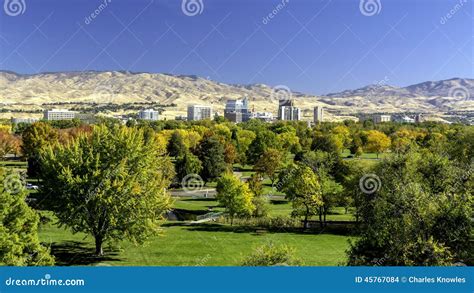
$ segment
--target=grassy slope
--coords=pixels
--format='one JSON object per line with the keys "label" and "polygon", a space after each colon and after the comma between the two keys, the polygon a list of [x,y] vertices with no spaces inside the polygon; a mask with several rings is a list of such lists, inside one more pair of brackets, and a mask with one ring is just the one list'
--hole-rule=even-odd
{"label": "grassy slope", "polygon": [[57,265],[85,265],[156,266],[220,266],[239,265],[243,256],[249,254],[256,246],[271,241],[295,247],[298,256],[303,260],[305,265],[319,266],[340,265],[345,261],[345,251],[348,247],[348,239],[351,237],[327,234],[266,233],[258,234],[253,231],[243,231],[236,227],[221,225],[206,224],[198,226],[184,226],[180,223],[170,221],[163,229],[163,235],[154,237],[144,246],[136,246],[126,241],[112,247],[106,247],[107,256],[103,259],[96,259],[90,255],[93,253],[93,239],[80,233],[73,235],[68,231],[50,223],[43,225],[40,230],[40,240],[46,244],[50,244],[57,259]]}

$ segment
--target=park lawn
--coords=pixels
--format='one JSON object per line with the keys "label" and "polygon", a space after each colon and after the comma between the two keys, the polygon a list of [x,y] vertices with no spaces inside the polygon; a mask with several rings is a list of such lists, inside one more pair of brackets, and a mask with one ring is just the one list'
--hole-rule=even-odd
{"label": "park lawn", "polygon": [[[270,207],[269,216],[291,216],[292,208],[291,202],[283,200],[271,200],[270,203]],[[336,207],[330,210],[332,211],[326,217],[328,221],[351,221],[355,220],[354,215],[350,212],[346,214],[343,207]],[[319,220],[318,216],[313,216],[310,220]]]}
{"label": "park lawn", "polygon": [[175,209],[185,210],[192,211],[200,211],[205,212],[209,211],[209,208],[212,208],[213,211],[222,211],[223,209],[222,207],[218,207],[218,202],[214,199],[208,198],[210,199],[202,198],[184,198],[176,197],[172,199],[174,200],[174,202],[172,207]]}
{"label": "park lawn", "polygon": [[349,236],[326,234],[286,233],[272,233],[268,232],[259,234],[246,230],[221,224],[202,224],[198,226],[187,226],[180,222],[168,222],[164,225],[162,235],[153,237],[143,246],[137,246],[127,241],[111,246],[105,246],[105,256],[100,259],[93,256],[94,249],[93,238],[81,233],[74,234],[50,222],[40,226],[39,234],[40,240],[46,245],[50,246],[56,258],[56,265],[140,266],[228,266],[239,265],[243,257],[251,253],[255,247],[270,242],[289,245],[295,248],[297,257],[303,260],[304,265],[315,266],[329,266],[342,265],[346,260],[345,252],[348,247]]}
{"label": "park lawn", "polygon": [[5,161],[0,161],[0,166],[9,167],[23,168],[26,169],[27,167],[27,162],[25,161],[12,160],[9,160]]}
{"label": "park lawn", "polygon": [[370,160],[374,160],[381,159],[385,158],[388,154],[389,153],[380,153],[377,159],[377,153],[364,153],[358,158],[349,158],[350,154],[351,155],[349,150],[347,149],[341,153],[341,157],[344,158],[349,159]]}
{"label": "park lawn", "polygon": [[[175,209],[193,211],[191,212],[199,211],[203,213],[209,212],[209,208],[212,208],[212,211],[224,211],[224,208],[219,206],[218,202],[214,199],[195,198],[174,198],[173,208]],[[291,203],[285,200],[269,200],[269,216],[290,216],[292,211],[292,207]],[[353,214],[349,212],[346,215],[343,207],[336,207],[331,210],[331,213],[327,215],[327,221],[350,221],[354,220]],[[312,217],[313,220],[318,220],[318,217]]]}

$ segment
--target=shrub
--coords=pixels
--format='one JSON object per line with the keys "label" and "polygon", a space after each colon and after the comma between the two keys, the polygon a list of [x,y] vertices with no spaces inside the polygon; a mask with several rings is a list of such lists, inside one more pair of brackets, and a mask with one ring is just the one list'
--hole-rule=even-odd
{"label": "shrub", "polygon": [[294,256],[296,250],[286,245],[280,245],[278,246],[270,242],[262,246],[256,248],[251,254],[244,258],[242,265],[245,266],[297,266],[302,264],[301,261]]}

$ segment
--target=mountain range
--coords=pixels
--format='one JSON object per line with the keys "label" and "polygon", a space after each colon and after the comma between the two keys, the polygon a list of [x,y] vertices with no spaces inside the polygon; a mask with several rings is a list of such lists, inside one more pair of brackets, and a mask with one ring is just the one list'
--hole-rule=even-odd
{"label": "mountain range", "polygon": [[117,104],[145,102],[154,102],[162,104],[173,104],[177,106],[166,108],[165,112],[170,118],[185,113],[187,104],[205,104],[212,105],[216,111],[222,111],[226,100],[238,98],[248,97],[251,105],[257,111],[276,112],[279,98],[293,98],[297,105],[303,109],[306,116],[311,116],[313,106],[319,105],[327,108],[329,116],[347,117],[359,113],[381,113],[420,112],[438,115],[451,111],[474,110],[474,79],[459,78],[437,81],[429,81],[405,87],[397,87],[389,85],[384,81],[358,89],[317,96],[291,91],[287,87],[281,86],[273,87],[262,84],[241,85],[227,84],[195,76],[174,75],[157,73],[135,73],[123,71],[110,71],[62,72],[31,74],[25,75],[9,71],[0,71],[0,107],[8,109],[40,109],[49,103],[113,103]]}

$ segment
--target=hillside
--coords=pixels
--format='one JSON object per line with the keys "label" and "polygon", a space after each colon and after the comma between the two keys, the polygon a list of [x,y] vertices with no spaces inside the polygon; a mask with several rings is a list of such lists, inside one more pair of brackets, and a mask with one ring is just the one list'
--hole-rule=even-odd
{"label": "hillside", "polygon": [[[100,103],[113,103],[117,104],[143,102],[158,102],[162,104],[176,104],[176,107],[167,108],[166,114],[170,117],[179,114],[184,114],[187,104],[210,104],[218,111],[222,110],[227,99],[248,97],[251,105],[257,111],[276,112],[278,105],[278,96],[273,93],[272,87],[260,84],[246,85],[236,85],[226,84],[194,76],[177,76],[165,74],[120,72],[114,71],[100,72],[94,71],[76,72],[43,73],[31,75],[22,75],[6,71],[0,71],[0,105],[5,108],[40,109],[42,104],[71,102]],[[294,92],[291,95],[307,117],[311,116],[313,106],[322,105],[328,109],[329,114],[348,115],[359,112],[421,112],[437,114],[453,110],[474,110],[473,98],[468,93],[474,93],[474,79],[464,79],[457,78],[448,80],[422,83],[401,88],[387,85],[372,85],[362,88],[317,97]],[[283,97],[289,97],[284,92]]]}

